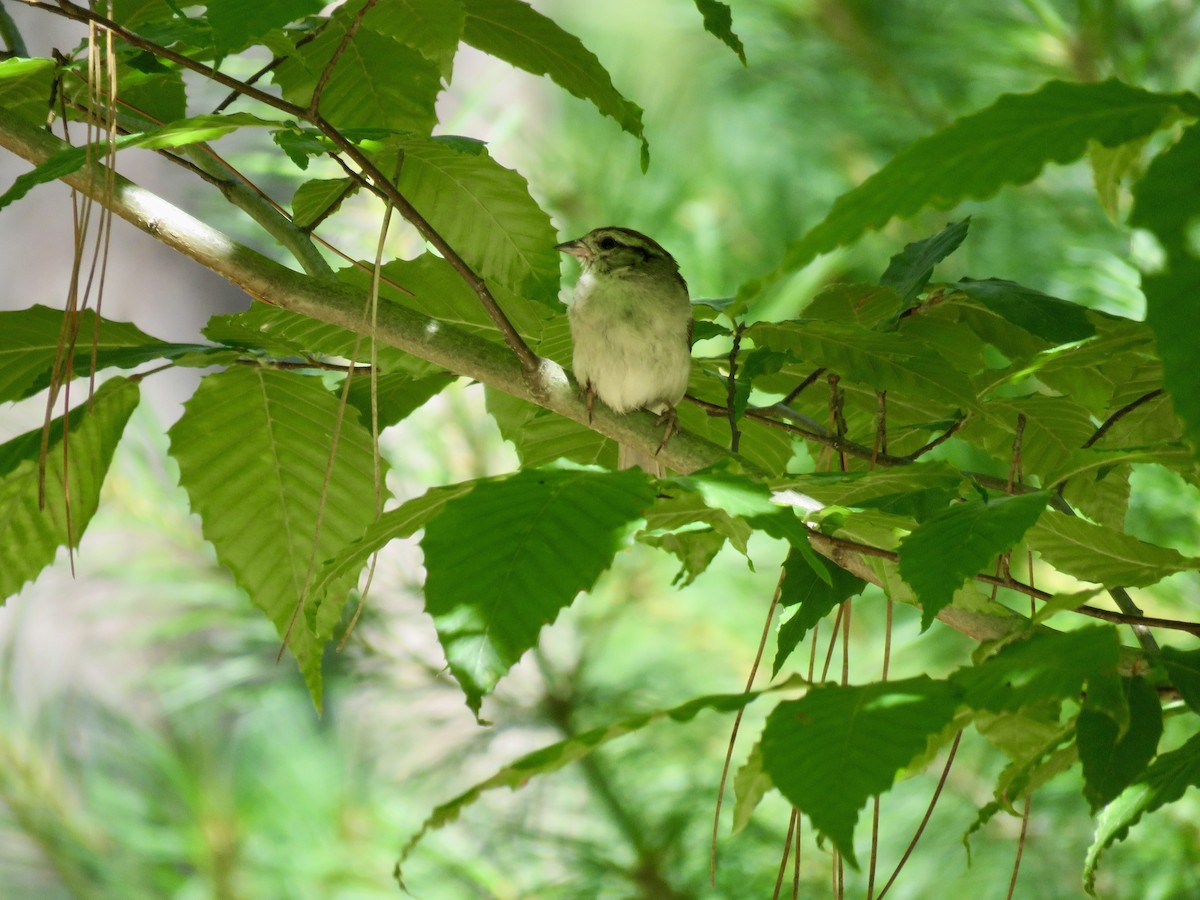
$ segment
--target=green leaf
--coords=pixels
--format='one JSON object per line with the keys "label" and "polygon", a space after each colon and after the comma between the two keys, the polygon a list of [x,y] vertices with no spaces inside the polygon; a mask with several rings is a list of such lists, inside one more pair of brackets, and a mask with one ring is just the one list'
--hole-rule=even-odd
{"label": "green leaf", "polygon": [[1163,647],[1161,653],[1161,658],[1173,685],[1187,704],[1195,711],[1200,712],[1200,649],[1185,651],[1170,647]]}
{"label": "green leaf", "polygon": [[325,85],[320,98],[320,113],[332,124],[341,129],[368,128],[429,134],[437,120],[434,105],[442,86],[439,66],[411,47],[373,29],[369,13],[351,41],[342,47],[347,28],[353,17],[350,10],[343,7],[331,18],[330,23],[315,39],[289,48],[284,62],[272,71],[272,77],[288,101],[308,107],[320,77],[339,48],[341,54]]}
{"label": "green leaf", "polygon": [[785,798],[807,815],[818,830],[829,837],[851,865],[857,866],[853,843],[853,832],[859,813],[869,799],[889,789],[900,771],[925,749],[928,740],[952,721],[960,699],[953,685],[922,676],[905,680],[859,686],[819,685],[801,700],[781,702],[769,716],[760,742],[764,769]]}
{"label": "green leaf", "polygon": [[745,764],[735,773],[734,784],[735,803],[731,833],[736,834],[743,830],[749,822],[754,811],[767,791],[773,787],[771,779],[763,770],[762,764],[761,745],[757,744],[752,748]]}
{"label": "green leaf", "polygon": [[[1024,184],[1034,179],[1048,162],[1065,163],[1081,158],[1092,140],[1110,148],[1152,133],[1173,121],[1179,109],[1192,116],[1200,114],[1200,99],[1189,93],[1157,94],[1110,80],[1100,83],[1049,82],[1031,94],[1001,96],[992,106],[963,118],[939,132],[919,140],[898,153],[884,168],[838,199],[824,220],[791,245],[775,277],[802,267],[818,255],[856,241],[865,231],[878,229],[895,217],[908,218],[927,206],[948,209],[966,198],[986,199],[1006,184]],[[756,294],[762,281],[744,285],[738,296],[744,300]]]}
{"label": "green leaf", "polygon": [[973,709],[997,712],[1014,711],[1049,701],[1077,698],[1088,680],[1109,678],[1115,674],[1119,656],[1119,642],[1116,630],[1109,626],[1092,626],[1069,632],[1040,632],[1007,645],[994,655],[975,666],[959,669],[950,679],[964,691],[966,703]]}
{"label": "green leaf", "polygon": [[449,501],[443,511],[426,525],[422,546],[428,575],[425,588],[426,610],[432,617],[451,670],[464,690],[469,707],[478,715],[482,698],[535,642],[542,627],[552,622],[579,592],[590,589],[620,546],[630,525],[654,496],[645,475],[636,471],[613,473],[588,470],[539,469],[478,483],[472,492]]}
{"label": "green leaf", "polygon": [[638,714],[617,722],[595,728],[527,754],[433,811],[418,831],[402,848],[394,873],[398,880],[402,878],[401,867],[425,835],[455,821],[465,808],[475,802],[484,792],[504,787],[514,790],[523,786],[533,777],[554,772],[584,757],[617,738],[639,731],[651,724],[668,719],[675,722],[689,722],[699,713],[708,709],[720,712],[737,712],[763,695],[795,689],[802,683],[797,679],[790,679],[780,684],[759,691],[698,697],[676,707]]}
{"label": "green leaf", "polygon": [[944,461],[919,461],[906,466],[882,467],[868,472],[830,473],[813,473],[774,483],[777,490],[791,490],[810,497],[824,505],[857,508],[874,508],[902,515],[911,515],[919,519],[942,509],[957,496],[964,482],[964,477],[960,471]]}
{"label": "green leaf", "polygon": [[[159,128],[117,137],[113,144],[118,151],[132,147],[151,149],[166,149],[211,141],[244,127],[260,127],[279,128],[283,122],[267,120],[247,113],[202,115],[166,124]],[[66,147],[29,172],[17,177],[10,188],[0,198],[0,209],[22,198],[35,186],[70,175],[82,167],[92,157],[106,153],[109,147],[107,139],[88,145]]]}
{"label": "green leaf", "polygon": [[397,187],[457,252],[481,275],[500,284],[524,298],[535,300],[561,311],[557,301],[560,278],[559,254],[553,249],[558,239],[548,216],[531,197],[524,177],[496,163],[480,143],[459,138],[438,137],[429,139],[414,137],[402,140],[403,160]]}
{"label": "green leaf", "polygon": [[[465,23],[465,13],[461,0],[381,0],[369,12],[371,27],[413,48],[437,64],[445,79],[449,82],[455,56]],[[358,0],[348,5],[354,12],[361,7],[363,0]]]}
{"label": "green leaf", "polygon": [[904,298],[889,286],[858,284],[836,284],[823,287],[803,309],[805,318],[839,322],[870,329],[897,318],[906,305]]}
{"label": "green leaf", "polygon": [[45,508],[39,508],[38,458],[42,440],[41,428],[0,444],[0,601],[14,594],[53,561],[59,546],[76,547],[98,506],[101,487],[123,430],[140,397],[137,385],[123,378],[113,378],[101,385],[91,399],[67,413],[64,463],[64,422],[62,416],[52,422],[45,472]]}
{"label": "green leaf", "polygon": [[1196,387],[1195,361],[1200,350],[1200,305],[1196,302],[1195,285],[1200,282],[1200,253],[1195,244],[1195,222],[1198,211],[1195,199],[1200,188],[1200,126],[1194,125],[1185,130],[1177,142],[1154,160],[1135,190],[1135,205],[1130,218],[1131,225],[1148,229],[1156,236],[1166,253],[1166,266],[1163,271],[1143,276],[1142,287],[1147,299],[1146,321],[1154,332],[1158,356],[1162,359],[1164,384],[1171,395],[1176,412],[1183,419],[1193,452],[1200,453],[1200,391]]}
{"label": "green leaf", "polygon": [[923,240],[906,245],[902,252],[892,257],[886,270],[880,280],[881,284],[893,288],[906,302],[915,299],[930,279],[935,265],[955,251],[966,237],[970,221],[969,217],[956,223],[950,223],[939,233]]}
{"label": "green leaf", "polygon": [[357,192],[357,183],[347,177],[335,179],[314,179],[303,183],[295,191],[292,201],[293,223],[300,228],[309,228],[332,213],[347,198]]}
{"label": "green leaf", "polygon": [[732,13],[728,5],[718,0],[694,0],[697,9],[701,12],[705,29],[724,43],[736,54],[744,66],[748,64],[741,39],[732,31]]}
{"label": "green leaf", "polygon": [[303,17],[320,11],[326,4],[321,0],[261,0],[248,4],[240,0],[207,0],[207,15],[218,54],[225,55],[241,50],[254,43],[262,36],[271,31]]}
{"label": "green leaf", "polygon": [[725,535],[715,529],[681,531],[662,534],[639,534],[637,538],[639,542],[663,550],[676,556],[681,563],[681,567],[671,583],[685,588],[706,570],[726,543],[727,539]]}
{"label": "green leaf", "polygon": [[[0,312],[0,402],[27,397],[49,386],[66,315],[63,311],[43,306],[34,306],[27,309]],[[94,310],[83,310],[78,317],[78,336],[72,362],[75,377],[85,376],[91,371],[94,347],[97,372],[108,367],[132,368],[153,359],[176,358],[191,353],[206,353],[212,349],[202,345],[165,343],[146,334],[132,324],[101,318],[98,328]]]}
{"label": "green leaf", "polygon": [[786,660],[812,628],[842,602],[859,593],[865,588],[866,582],[837,566],[830,566],[818,559],[815,563],[825,572],[826,578],[822,579],[811,562],[794,548],[783,564],[785,572],[779,602],[784,607],[798,606],[793,615],[781,625],[778,633],[776,654],[772,667],[772,678],[777,675]]}
{"label": "green leaf", "polygon": [[1106,147],[1096,144],[1089,148],[1089,161],[1092,167],[1093,181],[1100,202],[1114,225],[1120,221],[1121,195],[1121,183],[1137,166],[1144,148],[1147,142],[1147,138],[1139,138],[1114,147]]}
{"label": "green leaf", "polygon": [[616,443],[581,424],[531,403],[497,390],[486,389],[486,408],[495,420],[503,437],[514,445],[523,468],[537,468],[564,458],[582,465],[600,465],[614,470],[617,465]]}
{"label": "green leaf", "polygon": [[1123,840],[1143,815],[1179,799],[1189,787],[1200,785],[1200,735],[1193,735],[1182,747],[1159,756],[1140,779],[1100,813],[1093,842],[1088,851],[1083,873],[1086,890],[1093,892],[1097,866],[1104,851],[1116,841]]}
{"label": "green leaf", "polygon": [[1129,726],[1123,730],[1105,713],[1085,706],[1079,714],[1076,727],[1078,750],[1084,778],[1084,795],[1094,813],[1114,799],[1139,776],[1143,773],[1155,754],[1163,729],[1162,709],[1155,688],[1142,678],[1120,679],[1128,700],[1129,712]]}
{"label": "green leaf", "polygon": [[319,620],[321,607],[327,599],[340,604],[345,600],[345,590],[352,585],[373,555],[381,550],[391,541],[410,537],[444,509],[446,503],[471,491],[475,486],[474,481],[430,489],[424,494],[406,502],[397,508],[386,512],[367,527],[361,538],[350,543],[327,561],[314,581],[312,592],[315,607],[314,618]]}
{"label": "green leaf", "polygon": [[1029,547],[1039,552],[1042,558],[1057,569],[1082,581],[1101,584],[1107,587],[1140,587],[1153,584],[1174,573],[1200,568],[1200,559],[1184,557],[1175,550],[1150,544],[1119,531],[1047,509],[1026,537]]}
{"label": "green leaf", "polygon": [[0,62],[0,106],[29,123],[39,126],[45,126],[50,111],[51,89],[56,66],[52,60],[41,58],[10,58]]}
{"label": "green leaf", "polygon": [[1011,548],[1035,522],[1048,501],[1048,493],[1039,492],[1023,495],[1003,497],[986,502],[974,501],[953,505],[925,521],[899,543],[899,573],[915,592],[922,606],[922,628],[928,628],[939,611],[952,601],[954,592],[970,578],[988,566],[995,557]]}
{"label": "green leaf", "polygon": [[[388,427],[402,421],[455,380],[458,376],[448,373],[439,373],[417,378],[402,371],[377,376],[375,389],[380,428]],[[348,403],[359,410],[360,419],[369,429],[372,417],[372,387],[370,373],[356,375],[351,384],[348,395]]]}
{"label": "green leaf", "polygon": [[790,354],[807,366],[827,368],[845,379],[873,389],[908,393],[965,409],[976,405],[975,394],[966,376],[949,365],[942,356],[921,342],[895,333],[884,333],[838,323],[807,320],[782,323],[758,323],[747,329],[747,335],[759,345]]}
{"label": "green leaf", "polygon": [[975,280],[964,278],[953,285],[957,290],[1014,324],[1034,335],[1056,344],[1082,340],[1096,335],[1096,329],[1088,317],[1088,312],[1085,307],[1059,299],[1025,287],[1014,282],[998,279]]}
{"label": "green leaf", "polygon": [[295,618],[288,643],[319,710],[321,703],[321,663],[323,650],[340,613],[340,605],[325,603],[312,631],[295,611],[322,562],[360,537],[375,517],[374,457],[371,438],[352,408],[344,411],[320,527],[317,523],[323,485],[333,448],[332,439],[339,416],[339,403],[316,378],[257,368],[240,367],[206,376],[170,433],[171,453],[180,466],[181,482],[220,561],[284,636]]}
{"label": "green leaf", "polygon": [[612,118],[628,133],[640,141],[643,172],[648,167],[649,149],[643,131],[641,108],[627,100],[614,88],[610,76],[595,56],[576,38],[520,0],[463,0],[467,16],[462,40],[478,49],[535,75],[547,75],[561,87],[578,97],[589,101],[604,115]]}
{"label": "green leaf", "polygon": [[[218,343],[264,353],[270,356],[286,358],[332,357],[364,363],[369,359],[369,346],[366,339],[349,330],[315,320],[303,315],[263,304],[255,304],[244,312],[211,318],[204,329],[205,336]],[[402,371],[421,376],[432,374],[437,368],[404,352],[385,345],[378,345],[377,362],[381,374]]]}

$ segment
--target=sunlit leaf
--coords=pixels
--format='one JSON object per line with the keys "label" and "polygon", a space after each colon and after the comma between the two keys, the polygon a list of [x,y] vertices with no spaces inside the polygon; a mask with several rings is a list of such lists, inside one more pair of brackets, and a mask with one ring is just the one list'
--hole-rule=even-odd
{"label": "sunlit leaf", "polygon": [[922,606],[922,627],[927,628],[940,610],[952,601],[954,592],[977,573],[983,570],[1000,554],[1011,548],[1034,523],[1045,506],[1048,498],[1044,492],[1007,496],[985,502],[973,501],[953,505],[922,523],[899,543],[900,574],[914,590]]}
{"label": "sunlit leaf", "polygon": [[575,37],[521,0],[462,0],[467,14],[463,39],[474,47],[535,75],[547,75],[567,91],[594,104],[601,113],[612,118],[627,132],[641,141],[643,171],[648,166],[649,150],[643,132],[641,108],[625,99],[614,87],[610,77],[597,58]]}
{"label": "sunlit leaf", "polygon": [[1050,701],[1077,698],[1088,680],[1110,678],[1115,674],[1118,660],[1119,643],[1116,630],[1109,626],[1092,626],[1069,632],[1041,632],[1009,644],[974,667],[959,669],[951,679],[964,690],[966,703],[974,709],[997,712],[1012,711]]}
{"label": "sunlit leaf", "polygon": [[33,58],[27,59],[16,57],[0,61],[0,106],[29,123],[40,126],[45,125],[49,111],[50,88],[54,77],[55,64],[51,59]]}
{"label": "sunlit leaf", "polygon": [[320,11],[326,4],[321,0],[258,0],[250,4],[235,0],[207,0],[207,16],[217,50],[223,55],[243,49],[270,31],[283,26],[304,16]]}
{"label": "sunlit leaf", "polygon": [[[837,200],[825,219],[790,247],[778,273],[795,271],[820,254],[851,243],[867,231],[880,228],[894,217],[908,218],[926,206],[947,209],[964,199],[989,197],[1006,184],[1024,184],[1034,179],[1049,162],[1066,163],[1082,157],[1091,141],[1110,148],[1149,134],[1172,122],[1180,109],[1193,116],[1200,114],[1200,99],[1189,93],[1157,94],[1111,80],[1099,83],[1070,83],[1053,80],[1030,94],[1001,96],[994,104],[906,147],[878,172]],[[744,285],[738,296],[748,298],[759,290],[761,282]]]}
{"label": "sunlit leaf", "polygon": [[776,676],[790,655],[813,627],[842,602],[861,592],[866,585],[865,581],[836,566],[817,559],[816,565],[821,566],[828,576],[828,581],[821,578],[811,562],[800,557],[800,552],[793,550],[784,563],[785,574],[781,589],[779,602],[784,608],[799,607],[780,626],[777,638],[777,650],[772,666],[772,676]]}
{"label": "sunlit leaf", "polygon": [[276,627],[281,638],[292,625],[288,643],[318,708],[321,704],[321,658],[340,611],[339,604],[326,603],[312,631],[297,608],[323,562],[361,536],[375,516],[372,439],[353,408],[344,410],[320,526],[317,519],[339,411],[339,401],[315,378],[258,368],[240,367],[207,376],[185,407],[185,413],[170,431],[171,453],[179,464],[181,482],[220,561]]}
{"label": "sunlit leaf", "polygon": [[1130,830],[1144,815],[1179,799],[1189,787],[1200,786],[1200,735],[1194,735],[1179,749],[1160,755],[1138,781],[1127,789],[1101,812],[1098,818],[1094,840],[1088,851],[1084,869],[1085,887],[1092,893],[1098,864],[1105,850],[1115,842],[1128,836]]}
{"label": "sunlit leaf", "polygon": [[1156,583],[1171,574],[1200,568],[1200,559],[1186,557],[1172,549],[1149,544],[1125,533],[1052,510],[1046,510],[1026,536],[1029,547],[1057,569],[1082,581],[1101,584],[1107,587],[1138,587]]}
{"label": "sunlit leaf", "polygon": [[[62,333],[65,312],[45,306],[34,306],[27,309],[0,312],[0,401],[10,401],[29,396],[49,385]],[[148,335],[130,323],[101,319],[98,328],[94,311],[85,309],[78,316],[78,335],[72,361],[72,369],[76,377],[88,375],[92,368],[93,352],[97,371],[110,367],[132,368],[151,360],[177,358],[188,353],[206,353],[210,349],[203,345],[166,343]]]}
{"label": "sunlit leaf", "polygon": [[53,420],[45,468],[45,508],[39,508],[39,455],[43,436],[40,428],[0,445],[0,601],[12,595],[53,561],[59,547],[76,547],[98,506],[100,490],[117,444],[140,397],[137,385],[123,378],[114,378],[101,385],[89,402],[81,403],[66,416],[65,455],[63,417]]}
{"label": "sunlit leaf", "polygon": [[654,496],[646,476],[638,471],[612,473],[589,470],[529,469],[509,477],[479,482],[471,492],[455,498],[426,526],[422,543],[427,571],[425,591],[426,611],[431,614],[452,673],[463,688],[469,707],[478,714],[482,698],[535,642],[542,627],[552,622],[580,591],[588,590],[610,564],[630,525]]}
{"label": "sunlit leaf", "polygon": [[953,718],[960,700],[953,685],[922,676],[905,680],[859,686],[819,685],[800,700],[782,702],[769,716],[761,740],[763,768],[783,795],[804,813],[819,831],[828,836],[850,864],[857,866],[852,836],[859,813],[869,799],[890,789],[898,773],[924,750],[929,737],[941,731]]}
{"label": "sunlit leaf", "polygon": [[[117,137],[113,143],[116,150],[138,147],[150,149],[164,149],[211,141],[244,127],[278,128],[284,123],[264,119],[248,113],[202,115],[169,123],[159,128]],[[22,198],[35,186],[68,176],[84,166],[87,161],[97,155],[103,155],[109,147],[107,140],[88,145],[68,147],[59,151],[33,170],[16,178],[10,188],[0,198],[0,209]]]}

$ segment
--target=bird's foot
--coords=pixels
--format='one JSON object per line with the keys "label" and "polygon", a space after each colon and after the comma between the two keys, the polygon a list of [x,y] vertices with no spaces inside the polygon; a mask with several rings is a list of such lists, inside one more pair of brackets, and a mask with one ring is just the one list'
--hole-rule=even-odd
{"label": "bird's foot", "polygon": [[596,392],[593,384],[589,381],[584,388],[584,392],[586,403],[587,421],[590,426],[593,420],[593,413],[596,396]]}
{"label": "bird's foot", "polygon": [[657,448],[655,453],[656,457],[666,445],[670,439],[679,429],[679,422],[678,415],[674,406],[667,406],[659,415],[656,425],[657,424],[664,427],[663,435]]}

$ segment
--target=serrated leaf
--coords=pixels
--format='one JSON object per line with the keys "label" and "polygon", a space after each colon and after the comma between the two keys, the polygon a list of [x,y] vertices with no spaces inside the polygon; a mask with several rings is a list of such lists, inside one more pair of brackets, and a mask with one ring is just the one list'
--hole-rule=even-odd
{"label": "serrated leaf", "polygon": [[524,468],[537,468],[564,458],[583,465],[600,465],[611,469],[617,466],[616,443],[581,424],[543,408],[500,391],[489,389],[485,392],[487,410],[495,420],[503,437],[513,445]]}
{"label": "serrated leaf", "polygon": [[[371,27],[413,48],[436,63],[448,82],[465,22],[465,13],[461,0],[381,0],[370,11]],[[349,5],[354,10],[360,8],[362,0]]]}
{"label": "serrated leaf", "polygon": [[521,297],[540,302],[561,312],[557,301],[560,273],[556,233],[547,215],[530,196],[526,180],[518,173],[502,166],[490,157],[481,143],[460,138],[440,137],[425,139],[413,137],[402,140],[403,158],[397,187],[430,223],[479,274],[502,285]]}
{"label": "serrated leaf", "polygon": [[848,284],[834,284],[821,289],[802,310],[806,318],[847,323],[870,329],[897,318],[905,305],[904,298],[888,285]]}
{"label": "serrated leaf", "polygon": [[1144,815],[1179,799],[1189,787],[1200,785],[1200,735],[1194,735],[1181,747],[1176,750],[1160,755],[1135,784],[1128,788],[1099,814],[1093,843],[1089,848],[1083,872],[1085,887],[1092,894],[1098,863],[1105,850],[1115,842],[1124,839],[1132,828]]}
{"label": "serrated leaf", "polygon": [[998,556],[1012,547],[1034,523],[1047,503],[1048,493],[1039,492],[1023,495],[1002,497],[986,502],[974,501],[953,505],[922,523],[901,541],[899,547],[899,571],[904,580],[913,588],[922,607],[922,628],[928,628],[938,612],[952,601],[954,592]]}
{"label": "serrated leaf", "polygon": [[579,592],[588,590],[610,563],[628,528],[654,496],[644,473],[541,469],[478,483],[470,493],[453,499],[426,526],[422,544],[427,572],[425,589],[426,611],[431,615],[452,673],[462,686],[469,706],[477,715],[482,698],[535,642],[542,627],[551,623]]}
{"label": "serrated leaf", "polygon": [[761,745],[756,744],[752,749],[745,763],[736,773],[733,784],[735,800],[731,833],[736,834],[745,828],[765,793],[773,787],[772,779],[763,771]]}
{"label": "serrated leaf", "polygon": [[1200,392],[1196,385],[1195,362],[1200,346],[1200,304],[1195,303],[1195,285],[1200,282],[1200,254],[1194,242],[1194,224],[1198,211],[1195,199],[1200,188],[1200,126],[1193,125],[1184,131],[1179,140],[1154,160],[1135,190],[1135,206],[1130,217],[1130,224],[1153,231],[1166,253],[1167,261],[1164,271],[1144,275],[1141,284],[1147,300],[1146,320],[1155,335],[1157,352],[1163,367],[1163,383],[1171,395],[1175,410],[1183,421],[1194,453],[1200,454]]}
{"label": "serrated leaf", "polygon": [[705,29],[724,43],[736,54],[743,65],[747,65],[745,50],[741,40],[732,29],[732,13],[728,5],[718,0],[694,0],[697,9],[701,12]]}
{"label": "serrated leaf", "polygon": [[902,515],[911,515],[919,519],[925,518],[924,512],[940,511],[957,495],[964,482],[964,477],[960,471],[944,461],[919,461],[910,465],[881,468],[866,472],[832,473],[813,473],[774,483],[778,489],[791,490],[810,496],[825,505],[848,507],[873,508]]}
{"label": "serrated leaf", "polygon": [[777,675],[786,660],[812,628],[842,602],[859,593],[865,588],[866,582],[837,566],[831,566],[819,559],[814,562],[826,573],[826,579],[822,579],[812,563],[793,548],[783,565],[785,574],[781,588],[779,603],[784,608],[799,606],[789,619],[781,624],[778,632],[776,653],[772,667],[772,678]]}
{"label": "serrated leaf", "polygon": [[[439,373],[417,378],[401,371],[377,376],[375,387],[375,402],[377,406],[380,428],[388,427],[402,421],[459,377],[449,373]],[[368,372],[355,377],[351,384],[347,398],[348,403],[359,410],[360,419],[368,428],[372,418],[372,380]]]}
{"label": "serrated leaf", "polygon": [[137,385],[123,378],[113,378],[101,385],[89,402],[83,402],[66,416],[66,460],[64,464],[64,426],[62,416],[52,423],[45,473],[45,509],[39,509],[39,487],[38,460],[42,439],[41,428],[0,444],[0,601],[12,595],[53,561],[59,546],[76,547],[97,508],[101,488],[116,446],[140,397]]}
{"label": "serrated leaf", "polygon": [[811,321],[782,323],[760,323],[747,328],[747,335],[761,346],[788,353],[807,366],[829,369],[848,381],[855,382],[873,390],[893,391],[941,401],[944,405],[966,409],[976,404],[975,395],[966,377],[946,363],[942,356],[920,342],[895,333],[884,333],[836,323]]}
{"label": "serrated leaf", "polygon": [[819,831],[828,836],[851,865],[857,866],[853,843],[853,830],[859,814],[869,798],[889,790],[898,773],[925,749],[928,738],[942,730],[953,718],[960,699],[952,684],[921,677],[862,686],[819,685],[800,700],[781,702],[769,716],[760,742],[764,769],[785,798],[802,811]]}
{"label": "serrated leaf", "polygon": [[640,141],[643,172],[648,167],[649,151],[643,130],[641,108],[627,100],[614,88],[610,76],[595,56],[574,36],[520,0],[463,0],[467,15],[463,36],[464,41],[480,50],[536,75],[547,75],[560,86],[576,96],[589,101],[604,115],[612,118],[628,133]]}
{"label": "serrated leaf", "polygon": [[908,244],[901,253],[894,255],[880,280],[881,285],[893,288],[905,302],[915,299],[931,278],[934,267],[958,248],[966,237],[970,221],[969,217],[956,223],[951,223],[937,234],[923,240]]}
{"label": "serrated leaf", "polygon": [[373,29],[368,15],[350,41],[342,46],[353,13],[343,7],[331,19],[331,23],[315,39],[290,48],[283,63],[272,71],[272,77],[287,100],[302,106],[308,106],[320,77],[340,47],[340,56],[325,85],[320,98],[320,112],[327,121],[341,129],[370,128],[428,134],[436,123],[434,104],[442,86],[440,66],[413,48]]}
{"label": "serrated leaf", "polygon": [[1122,532],[1052,510],[1046,510],[1026,536],[1028,546],[1039,553],[1044,560],[1060,571],[1084,581],[1111,587],[1139,587],[1153,584],[1174,573],[1200,568],[1200,559],[1185,557],[1172,549],[1149,544]]}
{"label": "serrated leaf", "polygon": [[1013,282],[1000,279],[977,280],[965,278],[954,284],[954,288],[1031,334],[1056,344],[1082,340],[1096,335],[1096,328],[1089,318],[1085,307],[1047,295]]}
{"label": "serrated leaf", "polygon": [[336,179],[314,179],[303,183],[296,190],[292,200],[292,218],[295,225],[300,228],[308,228],[331,213],[347,198],[358,190],[357,183],[347,177]]}
{"label": "serrated leaf", "polygon": [[1140,775],[1154,757],[1163,729],[1162,709],[1155,688],[1142,678],[1120,679],[1128,701],[1129,723],[1124,730],[1106,713],[1093,710],[1086,705],[1080,712],[1076,725],[1078,750],[1084,779],[1084,793],[1093,813],[1114,799]]}
{"label": "serrated leaf", "polygon": [[[206,376],[169,433],[171,453],[180,466],[181,482],[220,561],[283,635],[288,631],[306,587],[311,587],[318,572],[310,571],[360,537],[375,517],[374,457],[371,437],[352,408],[345,410],[319,530],[317,520],[340,404],[316,378],[258,368],[240,367]],[[297,616],[288,641],[317,707],[321,706],[321,662],[324,648],[340,613],[340,604],[326,602],[311,631],[303,615]],[[344,594],[344,584],[326,586],[333,593]]]}
{"label": "serrated leaf", "polygon": [[1092,626],[1069,632],[1041,632],[1009,644],[976,666],[959,669],[950,678],[963,690],[965,702],[973,709],[996,712],[1013,711],[1051,701],[1077,698],[1088,680],[1110,678],[1115,674],[1119,656],[1119,642],[1115,628],[1108,626]]}
{"label": "serrated leaf", "polygon": [[45,126],[50,111],[51,89],[55,71],[55,64],[51,59],[14,57],[0,61],[0,106],[29,123],[39,126]]}
{"label": "serrated leaf", "polygon": [[720,712],[737,712],[761,696],[797,688],[802,682],[795,678],[759,691],[698,697],[676,707],[639,714],[614,723],[598,727],[527,754],[433,811],[419,830],[404,846],[395,867],[395,876],[399,881],[402,877],[402,865],[425,835],[456,820],[464,808],[475,802],[484,792],[502,787],[516,789],[525,785],[531,778],[556,771],[618,738],[639,731],[649,725],[667,719],[677,722],[689,722],[699,713],[708,709]]}
{"label": "serrated leaf", "polygon": [[[1091,141],[1113,147],[1149,134],[1172,122],[1179,109],[1192,116],[1200,114],[1200,100],[1190,93],[1157,94],[1110,80],[1099,83],[1048,82],[1031,94],[1004,94],[990,107],[961,119],[939,132],[918,140],[897,154],[884,168],[838,199],[824,220],[790,246],[774,278],[802,267],[818,255],[857,240],[865,231],[878,229],[895,217],[908,218],[927,205],[946,210],[966,198],[988,198],[1006,184],[1024,184],[1034,179],[1048,162],[1065,163],[1081,157]],[[761,290],[763,279],[742,286],[738,297],[744,302]]]}
{"label": "serrated leaf", "polygon": [[[203,115],[175,121],[154,129],[117,137],[112,145],[117,151],[133,147],[152,149],[165,149],[212,141],[241,128],[254,127],[278,128],[285,123],[268,120],[246,113]],[[89,145],[67,147],[59,151],[29,172],[17,177],[10,188],[0,198],[0,209],[22,198],[35,186],[70,175],[85,165],[89,159],[107,152],[110,146],[106,139]]]}
{"label": "serrated leaf", "polygon": [[[27,397],[49,386],[66,313],[61,310],[43,306],[34,306],[27,309],[0,312],[0,402]],[[78,316],[78,337],[72,363],[75,376],[87,375],[91,370],[94,350],[97,371],[110,367],[132,368],[150,360],[166,358],[172,359],[191,353],[205,353],[211,349],[202,345],[165,343],[146,334],[132,324],[101,318],[98,329],[94,310],[84,310]]]}
{"label": "serrated leaf", "polygon": [[958,433],[959,437],[985,449],[997,459],[1011,458],[1018,418],[1025,417],[1021,446],[1021,464],[1024,475],[1042,478],[1068,463],[1096,430],[1089,411],[1067,397],[1032,396],[1013,399],[989,400],[982,404],[984,415],[972,418]]}
{"label": "serrated leaf", "polygon": [[240,0],[207,0],[207,15],[216,48],[220,55],[225,55],[244,49],[269,32],[310,14],[318,12],[326,5],[323,0],[261,0],[248,4]]}
{"label": "serrated leaf", "polygon": [[672,580],[672,584],[686,587],[705,571],[719,552],[726,545],[726,536],[714,529],[682,531],[662,534],[639,534],[637,538],[639,542],[666,551],[680,560],[681,568]]}
{"label": "serrated leaf", "polygon": [[[218,343],[261,352],[274,357],[328,357],[348,360],[354,358],[356,345],[358,349],[356,362],[363,363],[369,358],[369,348],[366,339],[349,330],[315,320],[303,315],[264,304],[255,304],[244,312],[212,317],[203,330],[206,337]],[[401,371],[417,376],[431,375],[437,368],[400,350],[381,344],[377,346],[377,362],[380,372],[384,374]]]}

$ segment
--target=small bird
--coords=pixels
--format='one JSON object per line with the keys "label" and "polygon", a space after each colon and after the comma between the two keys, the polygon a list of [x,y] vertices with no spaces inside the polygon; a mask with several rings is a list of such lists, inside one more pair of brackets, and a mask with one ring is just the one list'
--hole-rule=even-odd
{"label": "small bird", "polygon": [[[589,419],[597,396],[614,411],[622,414],[642,408],[658,413],[665,429],[660,451],[677,428],[676,405],[686,393],[690,371],[693,318],[687,286],[673,257],[654,240],[632,229],[611,226],[594,229],[583,237],[557,245],[556,249],[580,259],[583,271],[567,310],[574,345],[572,366],[576,378],[586,393]],[[660,477],[666,472],[657,457],[621,445],[619,457],[621,469],[636,465]]]}

